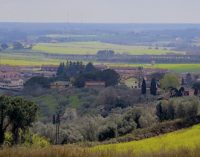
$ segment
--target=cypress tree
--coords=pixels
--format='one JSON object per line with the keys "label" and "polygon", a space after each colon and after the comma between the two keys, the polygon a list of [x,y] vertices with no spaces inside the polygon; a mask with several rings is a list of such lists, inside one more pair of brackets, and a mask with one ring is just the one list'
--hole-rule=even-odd
{"label": "cypress tree", "polygon": [[181,85],[185,85],[185,81],[184,78],[182,78],[181,83]]}
{"label": "cypress tree", "polygon": [[150,92],[151,95],[157,95],[157,84],[156,79],[153,78],[151,81]]}
{"label": "cypress tree", "polygon": [[141,90],[141,92],[144,96],[146,93],[146,82],[144,78],[143,80]]}

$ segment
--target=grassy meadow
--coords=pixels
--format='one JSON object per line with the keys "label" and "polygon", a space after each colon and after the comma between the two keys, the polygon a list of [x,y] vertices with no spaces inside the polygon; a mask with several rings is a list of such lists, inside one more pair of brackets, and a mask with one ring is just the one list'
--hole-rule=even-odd
{"label": "grassy meadow", "polygon": [[98,52],[96,51],[107,49],[113,50],[117,53],[122,53],[138,55],[149,54],[153,54],[157,55],[171,53],[179,53],[183,54],[185,52],[180,52],[176,51],[161,49],[156,49],[154,48],[150,49],[146,46],[137,46],[121,45],[113,44],[98,42],[70,42],[66,43],[42,43],[38,44],[33,47],[33,50],[43,52],[49,53],[64,54],[95,54]]}
{"label": "grassy meadow", "polygon": [[149,64],[135,64],[113,63],[103,63],[109,66],[107,67],[113,67],[117,66],[124,67],[134,67],[143,66],[145,68],[155,68],[166,69],[170,71],[179,73],[186,72],[200,72],[200,64],[157,64],[153,65]]}
{"label": "grassy meadow", "polygon": [[97,146],[88,148],[89,147],[80,147],[76,145],[52,146],[48,146],[44,148],[37,148],[31,147],[29,148],[23,147],[5,148],[0,151],[0,157],[27,157],[25,156],[34,157],[170,157],[198,157],[200,153],[200,125],[196,125],[191,128],[181,130],[156,137],[151,138],[142,140],[125,143],[102,145]]}

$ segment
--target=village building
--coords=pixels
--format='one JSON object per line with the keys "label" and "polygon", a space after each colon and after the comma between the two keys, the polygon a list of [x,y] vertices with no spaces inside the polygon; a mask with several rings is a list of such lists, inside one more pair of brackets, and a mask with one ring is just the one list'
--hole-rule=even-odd
{"label": "village building", "polygon": [[23,89],[24,83],[25,82],[21,79],[3,79],[5,80],[0,80],[0,88],[5,89]]}
{"label": "village building", "polygon": [[184,96],[194,96],[194,89],[193,89],[189,87],[184,87],[185,92],[184,90]]}
{"label": "village building", "polygon": [[85,84],[85,88],[104,88],[106,85],[104,81],[86,81]]}
{"label": "village building", "polygon": [[12,72],[10,71],[6,72],[2,72],[1,70],[0,75],[0,79],[20,79],[21,78],[21,74],[17,72]]}
{"label": "village building", "polygon": [[72,85],[70,82],[66,81],[57,81],[52,83],[51,82],[50,88],[53,89],[57,89],[61,90],[66,89],[73,86]]}
{"label": "village building", "polygon": [[1,65],[0,67],[0,71],[3,72],[14,72],[15,70],[15,72],[20,70],[22,69],[18,66],[13,66]]}

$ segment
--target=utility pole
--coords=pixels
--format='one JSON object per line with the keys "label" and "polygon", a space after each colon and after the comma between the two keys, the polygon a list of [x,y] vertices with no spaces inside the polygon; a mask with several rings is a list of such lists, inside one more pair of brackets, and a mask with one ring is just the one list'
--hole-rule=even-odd
{"label": "utility pole", "polygon": [[137,75],[138,79],[138,84],[139,88],[141,88],[142,82],[144,80],[142,80],[144,77],[143,71],[143,67],[141,65],[139,68],[138,66],[137,73],[138,77]]}
{"label": "utility pole", "polygon": [[59,135],[60,121],[60,115],[59,114],[55,114],[54,116],[53,114],[53,123],[56,127],[55,141],[56,146],[57,145],[59,141]]}

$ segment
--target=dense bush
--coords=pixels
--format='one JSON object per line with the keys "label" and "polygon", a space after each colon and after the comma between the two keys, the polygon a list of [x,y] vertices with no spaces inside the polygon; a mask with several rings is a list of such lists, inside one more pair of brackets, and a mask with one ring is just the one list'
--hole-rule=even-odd
{"label": "dense bush", "polygon": [[171,99],[168,101],[165,100],[160,102],[159,103],[156,107],[156,115],[159,117],[160,121],[167,120],[172,120],[178,118],[185,118],[192,117],[196,116],[199,112],[200,101],[197,98],[193,97],[184,97],[182,98],[175,98]]}
{"label": "dense bush", "polygon": [[132,108],[127,108],[127,111],[121,115],[121,114],[110,115],[106,120],[106,122],[99,133],[99,139],[100,141],[105,140],[119,136],[121,136],[129,133],[135,130],[135,129],[148,127],[155,123],[156,123],[156,117],[154,116],[154,112],[153,110],[149,108],[145,109],[144,107],[134,107]]}
{"label": "dense bush", "polygon": [[136,91],[128,89],[125,89],[117,87],[110,87],[101,91],[96,100],[96,104],[99,106],[103,106],[103,109],[107,112],[111,111],[113,108],[117,108],[117,107],[121,108],[125,108],[134,104],[134,103],[138,103],[139,99],[140,91]]}
{"label": "dense bush", "polygon": [[113,123],[113,124],[105,126],[99,133],[98,137],[99,141],[102,141],[117,137],[117,128],[116,124]]}
{"label": "dense bush", "polygon": [[[83,137],[80,132],[78,128],[71,126],[65,126],[61,125],[60,128],[60,133],[58,143],[62,144],[63,143],[73,143],[81,141],[83,141]],[[55,125],[51,124],[44,124],[40,122],[37,122],[32,129],[33,133],[35,133],[43,137],[45,137],[49,139],[51,143],[55,144],[55,136],[56,132]]]}
{"label": "dense bush", "polygon": [[104,81],[106,86],[108,87],[109,86],[114,86],[118,84],[119,82],[120,77],[118,73],[111,69],[107,69],[102,71],[98,70],[89,70],[92,72],[85,72],[80,74],[75,77],[74,86],[78,87],[79,88],[84,87],[86,81]]}
{"label": "dense bush", "polygon": [[180,86],[180,84],[178,76],[176,74],[168,73],[167,75],[166,73],[163,79],[161,79],[160,84],[161,84],[161,88],[167,90],[170,88],[176,88]]}
{"label": "dense bush", "polygon": [[36,76],[38,77],[32,77],[31,79],[27,80],[25,84],[24,85],[25,88],[32,89],[39,87],[44,88],[48,88],[50,87],[50,83],[53,82],[54,79],[52,78],[53,79],[49,78],[43,77]]}

